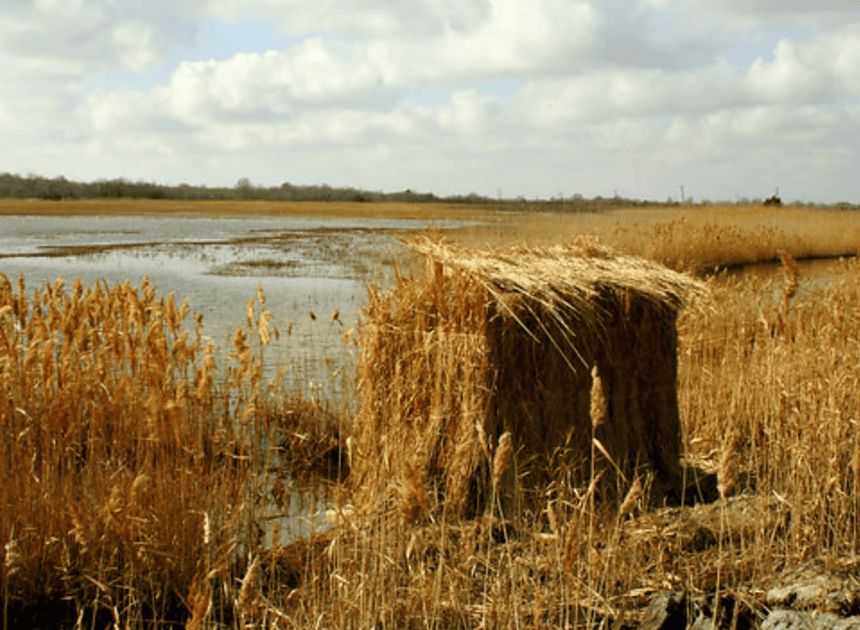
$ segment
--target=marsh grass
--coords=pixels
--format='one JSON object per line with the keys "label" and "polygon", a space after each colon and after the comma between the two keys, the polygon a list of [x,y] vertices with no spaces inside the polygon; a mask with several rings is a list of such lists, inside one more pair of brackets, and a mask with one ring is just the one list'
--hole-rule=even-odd
{"label": "marsh grass", "polygon": [[191,315],[187,302],[177,306],[173,294],[161,299],[145,278],[139,290],[128,285],[85,287],[77,280],[68,291],[61,279],[27,294],[22,277],[15,286],[0,273],[0,430],[3,446],[0,450],[0,537],[6,546],[2,588],[5,626],[20,627],[30,623],[138,626],[208,616],[216,593],[222,592],[220,618],[240,613],[242,598],[229,601],[242,560],[258,554],[254,514],[265,492],[267,451],[274,440],[265,410],[278,394],[275,382],[262,382],[262,350],[270,338],[267,310],[256,316],[249,301],[247,328],[238,328],[226,360],[219,366],[213,345],[202,336],[202,315]]}
{"label": "marsh grass", "polygon": [[[500,495],[512,470],[515,489],[529,488],[541,503],[515,514],[500,513],[494,497],[487,510],[466,521],[449,517],[433,492],[408,477],[382,509],[361,511],[347,486],[335,486],[329,499],[332,525],[306,539],[261,547],[260,506],[273,501],[272,449],[293,449],[298,461],[315,458],[282,438],[290,432],[304,437],[317,428],[320,415],[336,425],[348,462],[350,416],[295,399],[259,372],[266,346],[260,299],[223,360],[203,341],[198,318],[172,297],[156,298],[154,287],[49,285],[27,294],[24,285],[0,277],[0,530],[4,627],[29,627],[34,623],[72,627],[306,628],[414,628],[635,627],[654,593],[680,589],[690,594],[689,607],[729,628],[760,617],[764,592],[794,569],[814,563],[856,573],[860,530],[860,412],[857,400],[860,372],[860,267],[853,261],[840,262],[829,285],[807,290],[793,262],[804,240],[781,248],[785,275],[773,284],[722,275],[709,279],[709,292],[683,311],[678,322],[678,394],[685,463],[717,475],[721,498],[712,505],[652,508],[648,477],[630,479],[619,511],[594,500],[594,483],[583,483],[564,457],[547,458],[549,483],[532,488],[516,453],[487,453],[488,462],[498,460],[496,490]],[[705,230],[672,229],[672,247],[652,241],[656,258],[690,261],[684,238],[697,239]],[[850,248],[852,215],[827,228],[847,235],[836,245],[809,228],[807,253]],[[759,257],[753,237],[736,236],[721,255],[751,260]],[[417,507],[429,518],[403,518]],[[786,243],[773,239],[765,250]]]}
{"label": "marsh grass", "polygon": [[619,511],[593,500],[593,486],[577,484],[561,462],[543,492],[544,505],[507,520],[492,509],[465,523],[442,515],[416,523],[404,518],[400,501],[412,501],[409,491],[395,496],[386,509],[366,512],[342,508],[341,526],[302,544],[303,570],[291,603],[279,609],[299,627],[319,624],[331,627],[635,627],[649,598],[666,589],[688,592],[690,610],[726,628],[762,620],[764,592],[797,568],[814,564],[843,572],[857,566],[858,501],[856,492],[860,446],[856,397],[860,346],[860,323],[855,308],[860,295],[857,263],[844,262],[832,285],[812,292],[794,295],[798,273],[787,257],[780,299],[773,299],[774,288],[724,277],[711,279],[710,293],[688,309],[679,321],[679,394],[686,462],[718,474],[720,497],[714,504],[654,509],[647,507],[648,479],[633,479]]}
{"label": "marsh grass", "polygon": [[860,213],[829,208],[740,206],[691,206],[683,207],[635,209],[630,208],[574,213],[511,213],[492,225],[477,225],[460,228],[447,232],[457,241],[468,246],[545,245],[569,241],[581,235],[594,235],[606,244],[626,253],[642,256],[676,269],[701,274],[710,274],[716,270],[757,263],[780,261],[779,251],[785,251],[796,259],[856,256],[860,250]]}
{"label": "marsh grass", "polygon": [[[800,298],[795,297],[798,281],[796,265],[786,256],[782,300],[773,300],[773,290],[764,290],[755,283],[715,282],[714,290],[720,311],[691,310],[681,324],[683,370],[680,402],[690,438],[689,456],[705,460],[726,456],[737,468],[733,476],[742,482],[740,490],[778,498],[791,508],[792,518],[783,549],[797,558],[856,553],[858,458],[860,443],[857,397],[860,326],[856,306],[860,293],[857,262],[844,263],[835,283]],[[732,450],[732,456],[716,455]]]}

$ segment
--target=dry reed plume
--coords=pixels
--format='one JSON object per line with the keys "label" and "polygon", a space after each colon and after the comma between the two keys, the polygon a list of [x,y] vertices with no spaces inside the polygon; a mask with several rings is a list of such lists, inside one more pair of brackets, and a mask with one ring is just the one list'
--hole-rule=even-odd
{"label": "dry reed plume", "polygon": [[[219,588],[233,592],[232,572],[243,555],[256,550],[254,516],[265,481],[266,432],[264,408],[272,387],[262,381],[259,352],[253,351],[247,333],[238,328],[229,360],[218,366],[212,344],[202,336],[202,315],[191,318],[187,302],[177,306],[173,294],[160,299],[145,277],[139,290],[129,285],[83,287],[78,279],[68,291],[61,279],[27,294],[21,277],[15,286],[0,273],[0,436],[0,537],[6,545],[2,590],[4,617],[14,627],[47,616],[42,622],[100,626],[109,619],[124,627],[148,625],[150,619],[182,619],[189,608],[194,618],[211,621],[237,611],[207,613]],[[268,340],[268,311],[258,319],[260,349]],[[48,609],[38,609],[37,602],[50,602]]]}

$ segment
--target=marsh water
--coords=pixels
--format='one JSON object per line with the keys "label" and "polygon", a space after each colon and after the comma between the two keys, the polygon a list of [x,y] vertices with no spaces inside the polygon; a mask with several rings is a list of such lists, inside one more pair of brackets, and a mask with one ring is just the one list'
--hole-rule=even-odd
{"label": "marsh water", "polygon": [[[105,281],[109,285],[127,282],[138,288],[146,275],[161,297],[174,293],[178,305],[187,297],[190,309],[203,314],[203,333],[222,350],[215,355],[223,357],[237,327],[243,324],[249,297],[256,301],[258,284],[264,289],[265,305],[256,304],[257,314],[265,307],[274,317],[272,324],[280,334],[265,351],[265,369],[269,377],[285,367],[287,387],[300,387],[307,395],[336,398],[341,395],[334,374],[350,374],[353,356],[343,340],[345,332],[356,325],[369,281],[385,282],[392,261],[405,255],[404,236],[427,228],[427,222],[412,220],[261,216],[217,218],[199,214],[177,215],[146,214],[137,216],[0,216],[0,270],[14,283],[22,273],[28,293],[62,276],[67,289],[79,277],[86,286]],[[294,493],[284,516],[269,515],[286,541],[322,526],[324,501],[313,493]]]}
{"label": "marsh water", "polygon": [[[111,285],[128,281],[139,287],[145,275],[163,296],[173,292],[179,303],[186,297],[192,310],[204,314],[204,333],[220,347],[227,347],[236,327],[244,321],[247,299],[256,297],[258,283],[266,295],[265,308],[274,315],[273,324],[281,331],[282,352],[268,352],[270,367],[276,367],[278,357],[290,356],[292,360],[328,360],[343,355],[342,332],[355,324],[370,280],[384,281],[393,259],[404,257],[403,237],[429,227],[426,222],[415,220],[293,216],[215,216],[190,214],[145,214],[134,216],[0,216],[0,270],[13,280],[22,272],[29,291],[63,276],[68,286],[77,278],[90,285],[101,279]],[[800,262],[804,279],[827,282],[834,260]],[[764,264],[735,269],[730,274],[770,278],[782,273],[779,265]],[[462,223],[451,221],[433,227],[462,227]]]}
{"label": "marsh water", "polygon": [[343,332],[355,324],[369,281],[385,274],[392,259],[403,254],[402,238],[405,234],[428,227],[425,222],[409,220],[261,216],[218,218],[195,214],[167,216],[153,214],[134,216],[72,216],[68,217],[0,216],[0,270],[13,281],[22,273],[29,292],[62,276],[68,287],[78,277],[88,286],[103,279],[110,285],[127,281],[139,288],[145,275],[161,296],[173,292],[178,304],[187,297],[191,310],[204,314],[204,334],[222,348],[228,348],[236,328],[244,321],[248,298],[256,298],[259,283],[267,300],[263,307],[271,312],[280,338],[266,354],[267,371],[300,365],[309,383],[323,378],[332,364],[344,358]]}

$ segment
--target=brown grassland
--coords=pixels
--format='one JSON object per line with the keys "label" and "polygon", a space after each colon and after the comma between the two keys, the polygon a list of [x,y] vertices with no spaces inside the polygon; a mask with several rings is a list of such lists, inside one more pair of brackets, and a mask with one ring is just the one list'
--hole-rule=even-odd
{"label": "brown grassland", "polygon": [[[0,200],[0,214],[191,212],[330,213],[476,222],[445,234],[464,245],[549,244],[592,233],[614,248],[694,272],[782,258],[783,276],[772,282],[709,274],[707,294],[696,298],[679,317],[678,392],[685,462],[718,474],[720,498],[713,506],[653,507],[640,481],[633,480],[619,511],[593,500],[593,493],[559,468],[545,487],[527,489],[541,500],[502,520],[493,504],[471,521],[448,518],[421,489],[405,483],[383,510],[358,510],[350,486],[332,483],[329,498],[332,527],[306,540],[279,542],[277,532],[264,542],[262,519],[292,491],[280,474],[285,456],[294,470],[325,453],[343,453],[334,465],[348,468],[351,419],[299,398],[276,379],[263,380],[261,364],[271,335],[263,292],[248,301],[246,321],[238,322],[233,347],[221,357],[201,337],[202,316],[151,286],[54,284],[34,288],[0,274],[0,540],[3,544],[0,589],[3,627],[139,628],[492,628],[635,627],[649,598],[661,590],[684,590],[724,628],[762,612],[764,592],[792,570],[815,562],[841,571],[860,567],[860,266],[852,259],[835,264],[828,283],[807,287],[794,258],[855,256],[860,250],[860,214],[812,208],[682,208],[565,213],[432,205],[290,204],[251,202],[78,201],[50,202]],[[500,445],[491,476],[503,477],[515,456]]]}

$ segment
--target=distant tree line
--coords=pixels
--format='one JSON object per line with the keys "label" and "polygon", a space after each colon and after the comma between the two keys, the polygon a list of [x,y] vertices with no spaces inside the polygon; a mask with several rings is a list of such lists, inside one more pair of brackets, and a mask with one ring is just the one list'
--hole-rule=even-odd
{"label": "distant tree line", "polygon": [[254,200],[288,201],[381,202],[444,203],[526,206],[542,207],[548,206],[582,210],[602,206],[658,205],[657,202],[645,202],[618,197],[586,199],[581,195],[545,200],[528,200],[523,197],[512,199],[491,198],[474,193],[441,197],[431,193],[420,193],[409,190],[387,193],[350,188],[336,188],[326,185],[297,186],[287,182],[275,187],[256,186],[247,178],[240,178],[234,187],[209,187],[184,184],[169,186],[145,182],[133,182],[123,178],[90,182],[73,182],[61,176],[53,179],[32,175],[26,177],[0,173],[0,198],[33,198],[60,201],[64,199],[103,198],[132,198],[186,200]]}
{"label": "distant tree line", "polygon": [[[662,202],[631,199],[618,196],[586,198],[579,194],[549,199],[528,200],[523,197],[513,199],[491,198],[474,193],[442,197],[429,193],[417,193],[410,190],[388,193],[362,190],[350,187],[336,188],[326,185],[297,186],[286,182],[279,186],[267,187],[254,185],[248,178],[240,178],[234,187],[209,187],[184,184],[169,186],[145,182],[133,182],[123,178],[90,182],[73,182],[61,176],[53,179],[32,175],[24,177],[6,173],[0,175],[0,198],[32,198],[59,201],[66,199],[97,198],[127,198],[183,200],[258,200],[283,201],[379,202],[446,203],[492,205],[509,205],[518,209],[527,208],[575,211],[594,211],[602,208],[639,206],[694,205],[688,197],[683,205],[671,199]],[[853,210],[858,205],[842,202],[834,206]],[[747,206],[751,201],[744,199],[736,203]],[[760,205],[761,199],[754,199],[752,205]],[[711,205],[707,200],[698,205]],[[800,205],[799,201],[789,205]]]}
{"label": "distant tree line", "polygon": [[53,179],[32,175],[25,177],[5,173],[0,175],[0,197],[11,198],[31,198],[53,200],[92,198],[135,198],[183,200],[241,200],[375,202],[392,201],[411,202],[498,203],[494,200],[474,194],[443,197],[438,197],[431,193],[417,193],[407,189],[403,192],[387,193],[369,191],[352,188],[336,188],[326,185],[298,186],[287,183],[274,187],[255,186],[246,178],[241,178],[233,188],[219,187],[214,188],[184,184],[169,186],[145,182],[133,182],[123,178],[85,183],[70,181],[63,177]]}

